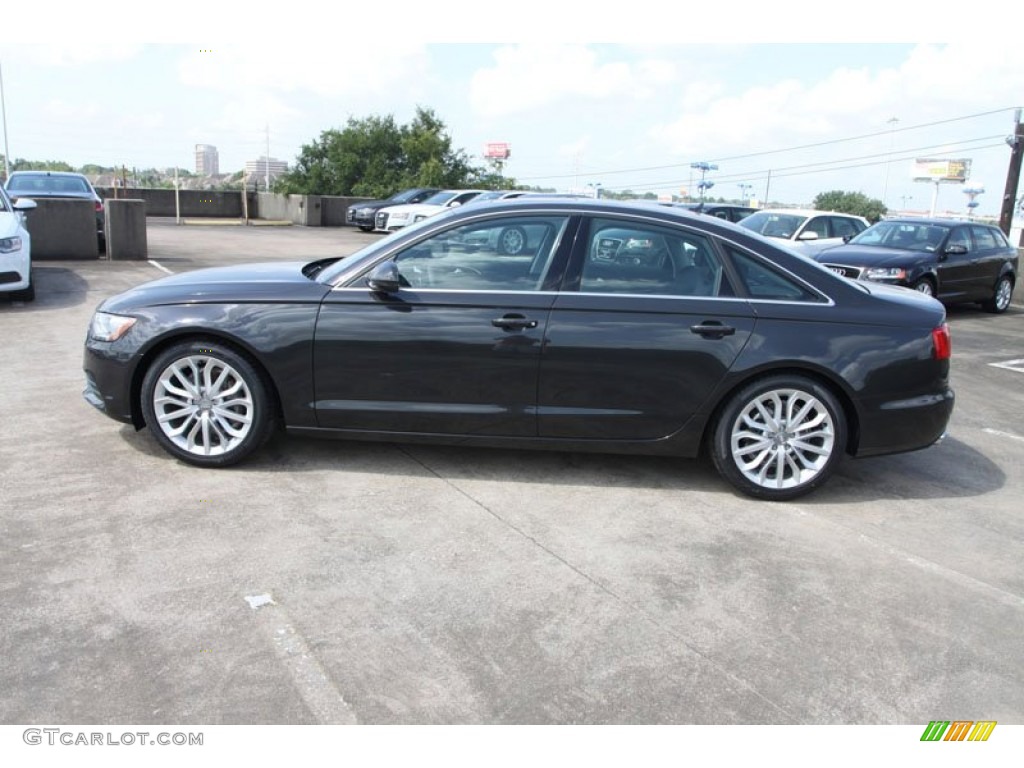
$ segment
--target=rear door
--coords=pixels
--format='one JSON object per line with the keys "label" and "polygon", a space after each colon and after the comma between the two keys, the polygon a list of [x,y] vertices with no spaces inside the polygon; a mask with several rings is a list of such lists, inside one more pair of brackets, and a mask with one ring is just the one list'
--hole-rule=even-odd
{"label": "rear door", "polygon": [[[944,252],[940,256],[938,267],[939,281],[939,297],[945,299],[962,299],[971,297],[977,293],[976,258],[976,250],[969,226],[963,225],[953,228],[944,246]],[[966,250],[962,253],[950,253],[949,248],[959,246]]]}
{"label": "rear door", "polygon": [[991,298],[998,277],[1006,256],[1006,247],[1001,241],[1001,233],[997,234],[993,229],[982,225],[972,225],[971,230],[975,246],[974,258],[971,263],[972,269],[972,287],[975,297],[980,300]]}
{"label": "rear door", "polygon": [[541,361],[538,394],[539,436],[554,438],[639,440],[659,438],[677,432],[708,398],[722,380],[752,332],[756,319],[747,301],[737,298],[709,238],[690,229],[609,217],[585,217],[563,288],[552,308]]}

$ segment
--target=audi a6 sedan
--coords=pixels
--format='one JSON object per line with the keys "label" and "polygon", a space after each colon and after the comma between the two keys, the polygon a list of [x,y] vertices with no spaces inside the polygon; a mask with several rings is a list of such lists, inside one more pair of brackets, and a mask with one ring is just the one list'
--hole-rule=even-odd
{"label": "audi a6 sedan", "polygon": [[[943,305],[929,297],[899,288],[850,280],[732,223],[676,209],[592,200],[521,199],[453,209],[414,224],[345,258],[207,269],[165,277],[103,301],[92,318],[84,350],[85,399],[114,420],[149,428],[157,442],[175,458],[204,468],[232,465],[255,452],[278,424],[295,434],[355,439],[696,457],[706,451],[725,480],[747,495],[773,500],[793,499],[823,484],[845,455],[871,456],[926,448],[942,438],[955,401],[948,380],[951,344]],[[512,255],[489,245],[513,225],[529,232],[528,247]]]}
{"label": "audi a6 sedan", "polygon": [[820,252],[815,258],[838,273],[851,278],[886,283],[911,288],[947,303],[980,302],[985,309],[994,313],[1003,313],[1010,306],[1018,269],[1018,251],[1007,240],[999,228],[990,224],[943,219],[897,218],[880,221],[855,237],[848,244]]}

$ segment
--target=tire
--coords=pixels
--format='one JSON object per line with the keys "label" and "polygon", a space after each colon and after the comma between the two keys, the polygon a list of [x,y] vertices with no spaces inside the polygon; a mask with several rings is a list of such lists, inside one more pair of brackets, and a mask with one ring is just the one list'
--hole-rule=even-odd
{"label": "tire", "polygon": [[744,494],[761,499],[780,501],[794,499],[810,492],[825,483],[835,470],[845,451],[847,436],[846,417],[835,396],[824,386],[808,378],[797,375],[776,375],[752,382],[734,395],[720,412],[712,434],[711,456],[716,467],[723,478]]}
{"label": "tire", "polygon": [[143,379],[141,394],[144,419],[162,448],[180,460],[201,467],[223,467],[238,463],[260,447],[272,433],[275,421],[267,386],[259,372],[248,360],[226,345],[208,340],[192,340],[176,344],[163,352],[152,362]]}
{"label": "tire", "polygon": [[371,232],[374,230],[374,226],[372,226],[358,225],[358,227],[361,231],[366,232]]}
{"label": "tire", "polygon": [[991,299],[982,302],[983,309],[991,313],[1000,314],[1006,311],[1010,306],[1014,284],[1012,278],[1008,275],[1002,275],[997,282]]}
{"label": "tire", "polygon": [[936,295],[936,291],[934,283],[928,278],[920,278],[913,283],[909,287],[913,290],[934,298]]}
{"label": "tire", "polygon": [[525,230],[519,226],[512,226],[501,230],[498,236],[498,252],[503,255],[507,255],[514,256],[522,254],[527,249],[527,236]]}

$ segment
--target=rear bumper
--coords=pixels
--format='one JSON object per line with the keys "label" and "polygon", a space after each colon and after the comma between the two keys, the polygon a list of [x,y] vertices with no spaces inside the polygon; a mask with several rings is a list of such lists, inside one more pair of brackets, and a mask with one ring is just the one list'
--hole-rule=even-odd
{"label": "rear bumper", "polygon": [[940,393],[903,400],[883,402],[862,418],[859,443],[856,453],[858,457],[874,456],[918,450],[933,445],[944,437],[955,402],[954,392],[948,388]]}

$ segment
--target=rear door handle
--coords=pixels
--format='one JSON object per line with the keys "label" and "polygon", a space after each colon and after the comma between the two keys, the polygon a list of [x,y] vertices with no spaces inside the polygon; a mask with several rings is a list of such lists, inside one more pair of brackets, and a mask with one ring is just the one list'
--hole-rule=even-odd
{"label": "rear door handle", "polygon": [[500,318],[492,319],[491,324],[495,327],[501,328],[505,330],[517,330],[532,329],[537,327],[539,321],[529,319],[522,315],[516,314],[509,314]]}
{"label": "rear door handle", "polygon": [[690,329],[692,333],[713,339],[718,339],[735,334],[736,330],[734,327],[724,325],[717,321],[706,321],[698,325],[693,325]]}

